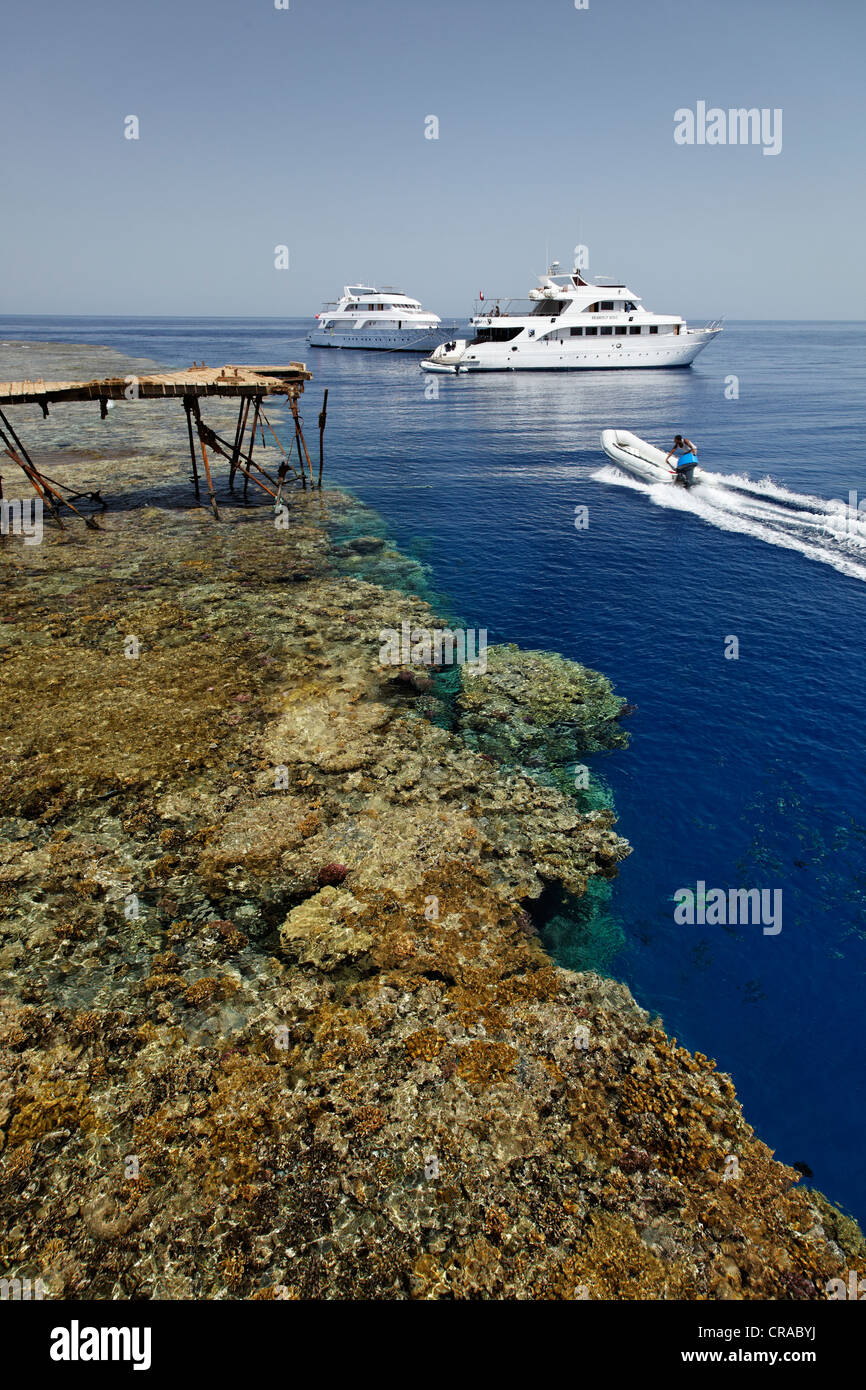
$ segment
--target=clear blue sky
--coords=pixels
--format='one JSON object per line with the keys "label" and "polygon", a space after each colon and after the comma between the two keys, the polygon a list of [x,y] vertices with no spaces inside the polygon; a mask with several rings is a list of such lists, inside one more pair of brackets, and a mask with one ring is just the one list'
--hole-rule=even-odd
{"label": "clear blue sky", "polygon": [[[307,315],[359,276],[401,286],[444,315],[467,312],[476,293],[526,295],[548,249],[570,267],[575,243],[588,244],[591,272],[619,274],[657,311],[753,318],[866,318],[863,265],[866,6],[862,0],[596,0],[579,12],[571,0],[301,0],[277,11],[272,0],[5,0],[0,108],[3,114],[2,313]],[[711,106],[783,108],[783,148],[775,158],[752,146],[678,146],[673,141],[674,111],[703,100]],[[290,246],[291,269],[274,269],[276,244]],[[140,118],[140,140],[123,139],[128,114]],[[423,138],[427,115],[439,117],[439,140]]]}

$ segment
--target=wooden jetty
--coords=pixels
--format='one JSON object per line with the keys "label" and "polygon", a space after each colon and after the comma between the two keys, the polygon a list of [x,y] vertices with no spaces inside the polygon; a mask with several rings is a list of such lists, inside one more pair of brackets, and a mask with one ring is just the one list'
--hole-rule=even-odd
{"label": "wooden jetty", "polygon": [[[106,418],[110,400],[134,403],[180,397],[186,414],[195,498],[200,498],[200,481],[195,438],[197,434],[210,501],[216,519],[219,515],[208,449],[229,459],[229,485],[233,491],[236,473],[244,476],[244,496],[250,481],[274,498],[275,506],[279,504],[284,482],[291,473],[305,487],[315,485],[297,402],[312,374],[303,363],[293,362],[283,366],[226,365],[218,369],[196,364],[180,371],[139,376],[131,375],[84,382],[31,380],[0,383],[0,438],[4,451],[21,469],[62,528],[61,507],[66,507],[95,529],[96,522],[78,510],[72,501],[85,496],[106,506],[99,493],[66,493],[36,466],[5,412],[9,406],[39,404],[44,417],[49,415],[49,406],[69,402],[98,401],[102,418]],[[239,406],[233,441],[225,440],[202,421],[200,399],[211,396],[237,398]],[[294,439],[286,451],[263,410],[266,397],[285,396],[293,417]],[[258,430],[264,445],[266,426],[283,456],[275,478],[253,457]],[[327,412],[327,390],[318,422],[320,446],[318,484],[321,488],[324,431]],[[297,467],[291,461],[292,449],[296,449]]]}

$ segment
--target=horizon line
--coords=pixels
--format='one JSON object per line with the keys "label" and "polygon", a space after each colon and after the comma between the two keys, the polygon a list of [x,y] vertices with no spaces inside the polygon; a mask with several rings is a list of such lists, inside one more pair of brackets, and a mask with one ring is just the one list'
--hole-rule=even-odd
{"label": "horizon line", "polygon": [[[16,319],[75,319],[96,320],[115,319],[122,320],[131,318],[158,321],[182,321],[192,319],[211,319],[215,321],[255,321],[270,320],[274,322],[285,322],[294,319],[313,319],[313,314],[282,315],[254,314],[201,314],[197,313],[175,314],[105,313],[90,314],[50,313],[23,313],[1,312],[0,321]],[[866,323],[866,318],[741,318],[725,318],[725,323],[776,323],[780,322],[801,323]],[[453,313],[446,317],[456,317]]]}

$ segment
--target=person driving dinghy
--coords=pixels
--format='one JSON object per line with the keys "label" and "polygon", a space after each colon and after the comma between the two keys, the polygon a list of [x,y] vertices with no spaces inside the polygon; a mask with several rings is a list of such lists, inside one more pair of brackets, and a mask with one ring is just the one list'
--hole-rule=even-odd
{"label": "person driving dinghy", "polygon": [[694,482],[694,471],[698,464],[698,459],[695,446],[690,440],[677,433],[674,443],[665,460],[666,464],[670,465],[670,460],[675,454],[678,458],[677,468],[671,470],[675,475],[675,482],[679,482],[688,487]]}

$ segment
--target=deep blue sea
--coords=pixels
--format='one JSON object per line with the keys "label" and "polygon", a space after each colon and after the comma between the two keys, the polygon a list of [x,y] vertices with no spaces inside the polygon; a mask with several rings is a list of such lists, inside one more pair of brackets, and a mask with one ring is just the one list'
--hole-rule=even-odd
{"label": "deep blue sea", "polygon": [[[840,507],[853,492],[866,499],[866,325],[850,323],[732,323],[688,370],[425,377],[415,356],[307,349],[300,320],[0,319],[0,338],[101,344],[170,365],[306,361],[316,376],[302,402],[311,439],[324,387],[330,388],[325,481],[346,486],[383,516],[397,544],[427,566],[430,586],[469,625],[489,630],[489,639],[554,650],[605,672],[636,710],[629,720],[631,748],[586,760],[612,791],[620,831],[634,847],[614,886],[611,911],[623,939],[609,967],[683,1044],[711,1055],[732,1075],[749,1121],[782,1160],[811,1167],[815,1186],[866,1221],[866,1116],[861,1026],[866,978],[866,805],[863,696],[866,578],[866,525],[844,522]],[[668,447],[676,431],[697,441],[703,468],[735,480],[691,491],[625,480],[600,452],[598,432],[605,426],[623,427]],[[701,882],[710,888],[755,887],[783,891],[782,931],[766,936],[760,926],[677,925],[673,894]],[[558,944],[563,963],[586,961],[566,940]],[[589,508],[587,528],[574,527],[578,506]]]}

